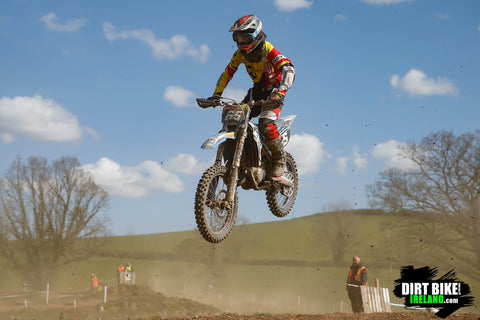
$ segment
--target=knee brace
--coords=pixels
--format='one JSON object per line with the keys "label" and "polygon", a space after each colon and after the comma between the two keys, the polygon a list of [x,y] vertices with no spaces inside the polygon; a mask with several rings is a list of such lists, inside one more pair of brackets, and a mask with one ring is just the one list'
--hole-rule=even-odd
{"label": "knee brace", "polygon": [[269,140],[273,140],[278,139],[279,135],[276,124],[271,120],[266,118],[262,118],[259,120],[259,124],[260,130],[265,138]]}

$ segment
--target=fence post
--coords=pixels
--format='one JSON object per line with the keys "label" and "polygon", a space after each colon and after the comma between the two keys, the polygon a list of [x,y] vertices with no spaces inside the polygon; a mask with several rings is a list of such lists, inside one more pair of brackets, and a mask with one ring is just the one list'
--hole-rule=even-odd
{"label": "fence post", "polygon": [[46,296],[46,303],[48,306],[49,298],[49,283],[47,283]]}
{"label": "fence post", "polygon": [[105,284],[104,291],[104,304],[106,304],[107,300],[107,287]]}

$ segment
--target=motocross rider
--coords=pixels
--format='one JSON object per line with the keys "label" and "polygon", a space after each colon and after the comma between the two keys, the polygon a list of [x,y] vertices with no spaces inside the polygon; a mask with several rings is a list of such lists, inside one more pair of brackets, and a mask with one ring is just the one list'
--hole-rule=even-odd
{"label": "motocross rider", "polygon": [[253,86],[249,90],[242,103],[261,100],[276,100],[278,106],[274,109],[257,106],[252,109],[251,117],[259,116],[259,128],[264,138],[265,143],[272,154],[273,162],[269,177],[274,180],[281,180],[285,165],[285,157],[282,145],[282,138],[279,134],[274,121],[278,119],[282,108],[286,92],[292,86],[295,76],[295,70],[291,61],[280,53],[272,44],[266,41],[266,35],[263,31],[262,22],[254,15],[247,15],[238,19],[229,30],[233,35],[233,39],[236,43],[238,48],[231,59],[225,70],[218,79],[214,93],[209,99],[218,99],[237,70],[240,64],[244,64],[249,75],[253,81]]}

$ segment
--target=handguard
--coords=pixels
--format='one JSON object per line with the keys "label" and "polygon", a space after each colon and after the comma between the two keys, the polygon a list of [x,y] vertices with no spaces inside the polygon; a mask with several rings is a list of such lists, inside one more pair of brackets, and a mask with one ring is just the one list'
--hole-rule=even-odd
{"label": "handguard", "polygon": [[206,109],[206,108],[219,106],[220,104],[220,100],[211,99],[209,98],[197,98],[196,100],[198,105],[202,108]]}

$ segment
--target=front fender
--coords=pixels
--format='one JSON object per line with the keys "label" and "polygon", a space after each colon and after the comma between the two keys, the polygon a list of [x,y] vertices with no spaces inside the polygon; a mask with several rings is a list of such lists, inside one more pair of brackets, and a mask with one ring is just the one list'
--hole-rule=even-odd
{"label": "front fender", "polygon": [[220,133],[207,139],[202,145],[201,148],[204,149],[212,149],[216,148],[219,144],[223,142],[227,139],[235,139],[236,137],[236,133],[234,132],[220,132]]}

